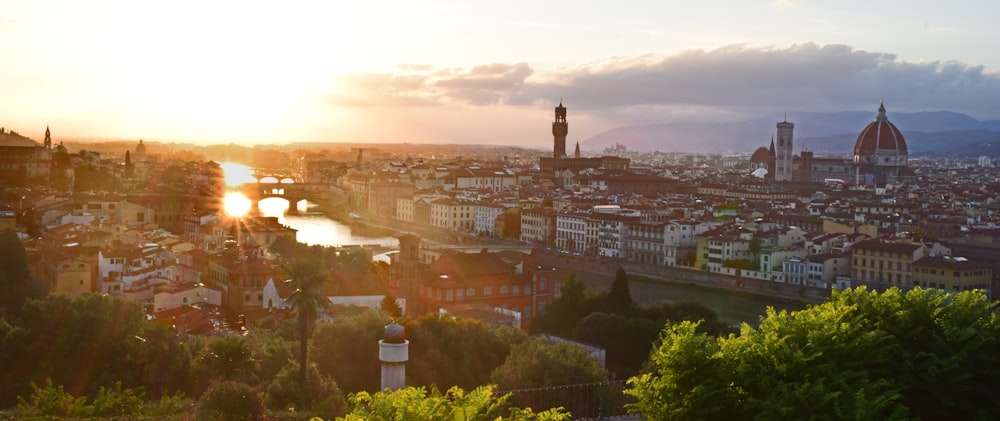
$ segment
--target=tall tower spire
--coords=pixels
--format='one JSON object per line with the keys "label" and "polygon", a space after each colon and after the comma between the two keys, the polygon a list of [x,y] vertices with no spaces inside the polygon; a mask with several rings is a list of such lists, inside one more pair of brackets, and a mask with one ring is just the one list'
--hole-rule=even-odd
{"label": "tall tower spire", "polygon": [[44,136],[44,147],[47,151],[52,149],[52,147],[51,135],[49,127],[47,124]]}
{"label": "tall tower spire", "polygon": [[581,156],[579,141],[576,142],[576,143],[574,155],[574,158],[578,159],[582,157]]}
{"label": "tall tower spire", "polygon": [[777,135],[775,171],[775,181],[792,181],[793,147],[793,134],[794,124],[790,122],[786,120],[776,124],[777,131]]}
{"label": "tall tower spire", "polygon": [[554,138],[553,157],[558,159],[561,158],[566,158],[566,137],[568,133],[568,124],[566,120],[567,112],[560,99],[559,105],[555,109],[555,120],[552,124],[552,133]]}

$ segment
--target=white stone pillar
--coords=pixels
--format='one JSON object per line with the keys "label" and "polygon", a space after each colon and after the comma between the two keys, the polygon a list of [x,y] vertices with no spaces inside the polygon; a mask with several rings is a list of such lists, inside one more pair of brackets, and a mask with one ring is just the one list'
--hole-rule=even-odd
{"label": "white stone pillar", "polygon": [[379,358],[381,362],[381,389],[399,390],[405,387],[405,364],[408,359],[408,347],[409,341],[404,338],[404,331],[402,325],[393,323],[385,327],[385,339],[379,341]]}

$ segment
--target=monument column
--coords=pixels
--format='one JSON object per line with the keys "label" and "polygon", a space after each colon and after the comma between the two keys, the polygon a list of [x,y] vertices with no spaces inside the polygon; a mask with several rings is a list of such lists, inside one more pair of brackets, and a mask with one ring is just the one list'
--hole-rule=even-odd
{"label": "monument column", "polygon": [[405,387],[405,364],[408,359],[408,347],[409,341],[405,339],[404,327],[394,322],[385,327],[384,339],[379,341],[379,358],[381,362],[381,390],[399,390]]}

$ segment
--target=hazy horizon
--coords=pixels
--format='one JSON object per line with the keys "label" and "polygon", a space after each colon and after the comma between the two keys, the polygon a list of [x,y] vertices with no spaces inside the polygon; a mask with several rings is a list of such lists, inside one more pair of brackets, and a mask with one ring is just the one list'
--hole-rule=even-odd
{"label": "hazy horizon", "polygon": [[0,125],[37,140],[49,125],[55,141],[77,139],[205,144],[372,143],[412,143],[506,145],[543,148],[551,143],[552,108],[561,100],[568,108],[570,144],[618,127],[686,121],[736,122],[783,112],[874,111],[883,98],[890,112],[955,111],[980,120],[1000,119],[1000,54],[982,41],[1000,38],[1000,30],[991,20],[1000,5],[984,1],[955,4],[776,1],[695,3],[635,2],[619,8],[603,2],[384,2],[376,4],[309,2],[288,5],[265,2],[178,2],[150,4],[108,0],[76,4],[52,0],[9,4],[0,11],[0,53],[6,58],[0,94]]}

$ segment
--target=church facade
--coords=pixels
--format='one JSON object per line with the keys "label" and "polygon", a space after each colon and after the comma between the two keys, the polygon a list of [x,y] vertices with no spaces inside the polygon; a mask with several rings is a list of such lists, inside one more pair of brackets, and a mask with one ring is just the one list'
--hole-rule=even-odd
{"label": "church facade", "polygon": [[908,150],[906,142],[900,130],[887,119],[884,103],[881,103],[875,119],[860,132],[853,148],[853,156],[849,158],[825,157],[815,157],[812,151],[803,151],[798,155],[793,155],[793,124],[787,121],[777,123],[777,143],[773,137],[770,148],[760,147],[751,155],[751,166],[755,169],[767,169],[764,178],[768,181],[812,182],[838,182],[846,184],[871,185],[878,185],[904,183],[916,177],[913,170],[908,167]]}

